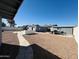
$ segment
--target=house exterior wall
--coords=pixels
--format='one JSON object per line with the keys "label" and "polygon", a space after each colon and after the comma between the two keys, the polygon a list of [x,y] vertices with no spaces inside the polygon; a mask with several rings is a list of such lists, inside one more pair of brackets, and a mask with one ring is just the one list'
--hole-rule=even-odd
{"label": "house exterior wall", "polygon": [[28,30],[31,31],[39,31],[39,26],[28,26]]}
{"label": "house exterior wall", "polygon": [[39,31],[40,26],[36,26],[35,29],[36,32],[40,32]]}
{"label": "house exterior wall", "polygon": [[47,30],[47,28],[45,27],[39,27],[39,32],[46,32]]}
{"label": "house exterior wall", "polygon": [[57,28],[51,27],[50,30],[51,31],[57,30]]}
{"label": "house exterior wall", "polygon": [[32,30],[32,27],[28,27],[28,31]]}
{"label": "house exterior wall", "polygon": [[35,27],[29,27],[29,30],[32,30],[38,32],[46,32],[47,31],[47,27],[37,26],[33,26]]}
{"label": "house exterior wall", "polygon": [[34,26],[33,31],[36,31],[36,27],[35,28]]}
{"label": "house exterior wall", "polygon": [[73,28],[61,28],[61,31],[65,32],[65,34],[69,34],[69,35],[73,34]]}
{"label": "house exterior wall", "polygon": [[78,26],[77,26],[73,28],[73,34],[76,41],[78,44]]}
{"label": "house exterior wall", "polygon": [[59,31],[63,31],[65,35],[66,33],[68,35],[69,33],[69,35],[73,34],[73,27],[51,27],[50,30],[52,31],[56,30]]}

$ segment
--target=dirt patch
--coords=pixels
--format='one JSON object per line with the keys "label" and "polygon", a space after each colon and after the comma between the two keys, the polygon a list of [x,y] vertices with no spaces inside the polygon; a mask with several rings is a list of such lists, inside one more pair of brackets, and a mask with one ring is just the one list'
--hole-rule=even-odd
{"label": "dirt patch", "polygon": [[[25,39],[29,41],[31,44],[31,45],[35,44],[48,51],[53,54],[54,54],[63,59],[77,59],[77,44],[74,38],[72,37],[65,37],[54,35],[47,33],[39,33],[35,35],[24,35]],[[41,55],[40,53],[39,55]],[[44,57],[43,55],[42,57]],[[38,51],[37,50],[37,52],[38,52]],[[37,55],[38,57],[38,54]],[[42,58],[41,57],[41,59],[42,59]]]}
{"label": "dirt patch", "polygon": [[2,33],[2,42],[5,43],[15,45],[19,45],[19,40],[18,42],[17,34],[15,34],[11,31],[5,31],[3,32]]}

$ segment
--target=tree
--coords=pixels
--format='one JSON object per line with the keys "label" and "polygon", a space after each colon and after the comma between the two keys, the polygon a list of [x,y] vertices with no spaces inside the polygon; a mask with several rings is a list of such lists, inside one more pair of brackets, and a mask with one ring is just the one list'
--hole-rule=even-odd
{"label": "tree", "polygon": [[14,27],[16,25],[14,20],[8,20],[8,22],[10,25],[10,27]]}
{"label": "tree", "polygon": [[6,27],[6,25],[3,21],[2,23],[2,27]]}

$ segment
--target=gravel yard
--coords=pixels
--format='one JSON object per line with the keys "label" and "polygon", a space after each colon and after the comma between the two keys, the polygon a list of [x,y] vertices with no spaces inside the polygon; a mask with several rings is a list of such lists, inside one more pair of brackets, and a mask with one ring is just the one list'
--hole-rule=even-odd
{"label": "gravel yard", "polygon": [[[24,35],[25,40],[26,40],[30,43],[30,47],[32,47],[33,51],[33,59],[77,59],[77,44],[74,38],[72,37],[68,37],[57,35],[51,34],[47,32],[44,33],[40,32],[35,33],[37,34],[28,35]],[[16,34],[15,34],[10,31],[6,31],[2,33],[2,42],[7,44],[18,45],[19,45],[19,42]]]}
{"label": "gravel yard", "polygon": [[[34,45],[34,44],[38,46],[39,46],[45,50],[53,54],[57,55],[58,57],[60,57],[61,59],[77,59],[77,44],[75,40],[73,37],[64,37],[64,36],[54,35],[49,33],[38,33],[34,35],[24,35],[25,39],[29,41],[31,45]],[[44,52],[41,52],[41,50],[38,49],[36,49],[36,51],[40,51],[40,52],[38,52],[36,56],[46,57],[47,59],[46,54],[42,56],[41,56],[41,54],[44,54]],[[43,58],[40,58],[43,59]],[[38,59],[40,59],[38,58]],[[47,54],[48,55],[48,54]],[[49,56],[48,56],[49,57]]]}
{"label": "gravel yard", "polygon": [[4,43],[16,45],[19,45],[19,40],[18,42],[17,34],[15,34],[11,31],[4,31],[2,34],[2,42]]}

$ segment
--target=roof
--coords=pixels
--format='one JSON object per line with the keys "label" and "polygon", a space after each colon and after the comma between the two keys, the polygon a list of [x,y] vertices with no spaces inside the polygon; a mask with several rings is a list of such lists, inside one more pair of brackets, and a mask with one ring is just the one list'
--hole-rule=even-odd
{"label": "roof", "polygon": [[0,16],[3,18],[9,19],[13,19],[17,12],[23,0],[6,0],[8,1],[4,0],[0,0]]}

